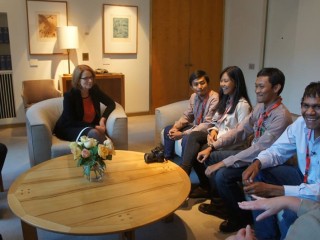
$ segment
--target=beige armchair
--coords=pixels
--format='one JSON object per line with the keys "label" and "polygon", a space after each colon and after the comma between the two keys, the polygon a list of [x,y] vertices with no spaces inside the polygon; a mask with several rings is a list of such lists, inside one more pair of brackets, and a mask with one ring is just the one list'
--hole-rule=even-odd
{"label": "beige armchair", "polygon": [[25,109],[26,110],[33,104],[44,100],[52,98],[61,97],[62,93],[58,90],[55,88],[53,79],[43,79],[41,80],[26,80],[22,82],[22,91],[21,95]]}
{"label": "beige armchair", "polygon": [[[26,112],[26,122],[30,165],[33,166],[49,159],[70,153],[69,144],[70,142],[59,139],[52,134],[55,125],[63,110],[63,97],[55,98],[42,101],[32,105]],[[108,134],[113,141],[116,149],[128,150],[128,131],[127,116],[122,106],[116,103],[116,108],[110,115],[107,120],[106,126]],[[101,111],[104,111],[105,106],[101,104]]]}

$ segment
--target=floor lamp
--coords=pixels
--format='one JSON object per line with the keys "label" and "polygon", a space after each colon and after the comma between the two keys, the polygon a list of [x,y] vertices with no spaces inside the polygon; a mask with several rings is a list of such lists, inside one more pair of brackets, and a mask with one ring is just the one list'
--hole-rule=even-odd
{"label": "floor lamp", "polygon": [[62,27],[57,27],[57,31],[58,45],[60,49],[65,49],[67,50],[68,58],[68,72],[70,75],[70,50],[73,49],[77,49],[78,47],[78,27],[74,26],[60,26]]}

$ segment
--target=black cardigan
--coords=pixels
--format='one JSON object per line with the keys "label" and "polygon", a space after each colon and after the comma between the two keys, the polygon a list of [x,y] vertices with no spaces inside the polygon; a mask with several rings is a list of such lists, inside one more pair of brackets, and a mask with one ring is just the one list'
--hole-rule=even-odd
{"label": "black cardigan", "polygon": [[[115,103],[112,99],[99,89],[98,85],[94,85],[89,91],[90,96],[92,100],[96,114],[94,119],[91,123],[87,123],[83,121],[84,111],[82,98],[80,90],[73,88],[68,92],[64,93],[63,107],[63,111],[55,126],[54,132],[56,136],[62,139],[70,141],[75,141],[77,136],[84,127],[94,127],[99,124],[100,118],[105,116],[106,120],[110,114],[115,108]],[[100,109],[100,102],[107,106],[101,117],[101,115]]]}

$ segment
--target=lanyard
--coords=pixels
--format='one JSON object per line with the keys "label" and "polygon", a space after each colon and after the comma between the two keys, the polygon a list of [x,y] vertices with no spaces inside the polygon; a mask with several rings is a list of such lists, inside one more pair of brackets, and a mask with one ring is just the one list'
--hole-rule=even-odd
{"label": "lanyard", "polygon": [[262,124],[263,123],[265,119],[267,119],[272,110],[273,110],[278,107],[281,103],[282,102],[282,98],[280,96],[279,99],[268,109],[263,113],[261,113],[259,118],[258,121],[257,125],[256,138],[260,137],[262,134],[261,130]]}
{"label": "lanyard", "polygon": [[220,126],[221,124],[227,116],[227,115],[231,109],[232,105],[233,105],[233,101],[231,100],[229,101],[228,102],[228,106],[226,106],[225,112],[221,116],[217,122],[219,125]]}
{"label": "lanyard", "polygon": [[209,96],[209,93],[204,100],[202,102],[201,111],[199,115],[198,116],[198,112],[200,105],[200,101],[198,106],[197,109],[197,125],[199,125],[202,121],[203,116],[205,109]]}
{"label": "lanyard", "polygon": [[302,182],[307,183],[307,180],[309,172],[311,159],[310,158],[309,143],[311,136],[311,130],[308,131],[307,140],[308,140],[306,144],[306,167],[304,177],[304,181]]}

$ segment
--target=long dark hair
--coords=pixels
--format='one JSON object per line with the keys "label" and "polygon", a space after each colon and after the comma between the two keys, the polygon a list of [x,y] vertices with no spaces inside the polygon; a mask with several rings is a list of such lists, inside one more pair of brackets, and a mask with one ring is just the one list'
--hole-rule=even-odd
{"label": "long dark hair", "polygon": [[[242,97],[246,99],[250,106],[251,107],[252,107],[251,103],[249,99],[245,82],[244,76],[242,71],[239,67],[235,66],[231,66],[227,67],[222,71],[220,75],[220,80],[225,72],[226,73],[230,79],[234,82],[235,86],[234,98],[233,99],[233,104],[229,112],[229,113],[233,113],[239,101]],[[226,110],[226,106],[229,96],[225,94],[223,94],[223,91],[220,87],[219,94],[219,102],[217,110],[219,114],[223,114]]]}

